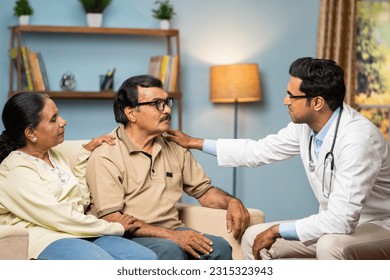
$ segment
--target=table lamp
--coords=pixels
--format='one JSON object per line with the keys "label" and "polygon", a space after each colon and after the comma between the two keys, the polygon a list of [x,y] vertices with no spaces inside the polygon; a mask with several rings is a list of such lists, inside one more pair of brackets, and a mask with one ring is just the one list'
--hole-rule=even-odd
{"label": "table lamp", "polygon": [[[252,63],[250,64],[242,64],[222,65],[210,66],[210,101],[214,103],[234,103],[234,139],[237,139],[237,127],[238,103],[255,102],[262,100],[260,76],[258,64]],[[233,169],[233,186],[232,195],[236,196],[236,166]]]}

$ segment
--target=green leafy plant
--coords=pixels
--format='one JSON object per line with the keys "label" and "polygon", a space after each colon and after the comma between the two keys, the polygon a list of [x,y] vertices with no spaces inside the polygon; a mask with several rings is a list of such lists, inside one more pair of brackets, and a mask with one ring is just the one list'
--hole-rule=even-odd
{"label": "green leafy plant", "polygon": [[17,0],[13,9],[14,11],[14,15],[18,17],[22,16],[23,15],[31,15],[33,14],[33,10],[29,2],[29,0]]}
{"label": "green leafy plant", "polygon": [[176,14],[172,5],[173,4],[170,4],[169,0],[165,0],[167,1],[155,1],[155,4],[160,6],[157,7],[159,8],[153,9],[152,8],[153,16],[153,17],[161,20],[165,19],[169,20],[170,19]]}
{"label": "green leafy plant", "polygon": [[104,10],[111,4],[112,0],[79,0],[83,7],[85,11],[85,13],[103,13]]}

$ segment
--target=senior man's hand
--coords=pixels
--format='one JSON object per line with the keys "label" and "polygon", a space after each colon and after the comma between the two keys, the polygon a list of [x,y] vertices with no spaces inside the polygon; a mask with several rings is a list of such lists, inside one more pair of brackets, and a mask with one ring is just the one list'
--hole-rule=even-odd
{"label": "senior man's hand", "polygon": [[213,250],[212,246],[213,244],[211,240],[207,238],[201,233],[199,233],[193,230],[175,230],[171,232],[169,239],[174,241],[188,253],[197,259],[201,258],[199,253],[206,255],[210,254]]}
{"label": "senior man's hand", "polygon": [[236,239],[240,239],[244,233],[247,228],[249,224],[250,219],[250,215],[248,211],[244,206],[240,200],[236,199],[231,199],[228,204],[226,217],[227,227],[227,228],[229,232],[233,231],[233,237]]}

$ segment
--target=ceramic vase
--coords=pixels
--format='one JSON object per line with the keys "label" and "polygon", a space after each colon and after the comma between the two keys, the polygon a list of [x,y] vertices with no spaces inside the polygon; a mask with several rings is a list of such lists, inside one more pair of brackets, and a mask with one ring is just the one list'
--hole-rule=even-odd
{"label": "ceramic vase", "polygon": [[170,21],[166,19],[162,20],[160,20],[160,29],[165,30],[171,29],[170,28]]}
{"label": "ceramic vase", "polygon": [[30,16],[28,15],[23,15],[19,17],[19,24],[22,25],[27,25],[29,24],[29,20]]}
{"label": "ceramic vase", "polygon": [[103,16],[101,13],[88,13],[86,14],[87,18],[87,23],[89,27],[100,27],[102,26],[102,22]]}

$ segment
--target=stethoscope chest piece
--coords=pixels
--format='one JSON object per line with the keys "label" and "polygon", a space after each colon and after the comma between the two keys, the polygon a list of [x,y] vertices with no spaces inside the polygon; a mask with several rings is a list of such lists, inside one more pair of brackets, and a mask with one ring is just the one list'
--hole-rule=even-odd
{"label": "stethoscope chest piece", "polygon": [[308,167],[310,172],[314,172],[315,168],[315,163],[311,160],[310,162],[309,160]]}
{"label": "stethoscope chest piece", "polygon": [[309,141],[308,158],[309,158],[308,167],[310,172],[314,172],[315,168],[315,164],[312,158],[311,153],[311,148],[313,140],[313,136],[312,134]]}

